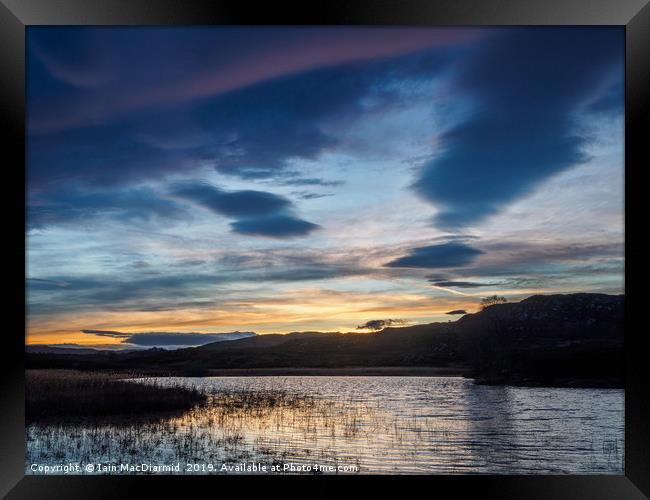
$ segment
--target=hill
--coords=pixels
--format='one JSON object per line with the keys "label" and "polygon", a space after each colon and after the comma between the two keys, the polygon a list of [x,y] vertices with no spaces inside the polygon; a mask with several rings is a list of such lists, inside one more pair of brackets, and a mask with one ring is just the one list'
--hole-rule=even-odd
{"label": "hill", "polygon": [[493,305],[476,314],[462,317],[457,323],[467,363],[472,367],[472,372],[477,380],[487,383],[507,383],[529,385],[590,385],[623,386],[624,376],[624,295],[582,294],[564,295],[536,295],[517,303]]}
{"label": "hill", "polygon": [[75,355],[44,353],[27,354],[27,367],[135,370],[148,373],[196,375],[210,374],[212,370],[290,368],[399,367],[445,367],[460,374],[469,374],[482,383],[504,383],[530,385],[622,386],[623,382],[623,336],[624,296],[582,293],[566,295],[536,295],[519,302],[493,305],[475,314],[468,314],[454,322],[436,323],[396,328],[386,328],[377,333],[338,333],[304,332],[262,335],[173,351],[154,349],[136,352]]}

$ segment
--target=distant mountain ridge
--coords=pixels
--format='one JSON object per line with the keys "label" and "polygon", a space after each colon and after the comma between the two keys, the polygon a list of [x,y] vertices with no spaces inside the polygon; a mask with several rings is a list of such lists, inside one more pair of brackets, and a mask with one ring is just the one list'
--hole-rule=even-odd
{"label": "distant mountain ridge", "polygon": [[104,351],[119,351],[124,352],[152,348],[175,349],[198,346],[213,343],[236,340],[256,336],[255,332],[200,333],[196,332],[154,332],[126,333],[108,330],[81,330],[85,334],[121,339],[121,341],[115,344],[85,346],[76,344],[67,344],[49,345],[43,344],[26,346],[26,352],[69,352],[74,354],[99,352]]}
{"label": "distant mountain ridge", "polygon": [[76,355],[97,354],[106,351],[105,349],[99,348],[68,344],[69,345],[58,345],[36,344],[25,345],[25,353],[50,354],[69,354]]}
{"label": "distant mountain ridge", "polygon": [[403,327],[388,327],[376,333],[337,333],[299,332],[288,334],[258,335],[226,342],[216,342],[197,347],[172,351],[150,350],[136,352],[81,356],[68,356],[56,354],[28,354],[28,365],[34,367],[75,367],[84,369],[120,368],[162,373],[201,375],[209,374],[210,370],[274,368],[403,367],[439,367],[458,368],[458,373],[469,374],[481,382],[533,385],[561,385],[622,386],[624,366],[623,335],[624,295],[578,293],[563,295],[535,295],[519,302],[492,305],[479,312],[462,316],[460,320]]}

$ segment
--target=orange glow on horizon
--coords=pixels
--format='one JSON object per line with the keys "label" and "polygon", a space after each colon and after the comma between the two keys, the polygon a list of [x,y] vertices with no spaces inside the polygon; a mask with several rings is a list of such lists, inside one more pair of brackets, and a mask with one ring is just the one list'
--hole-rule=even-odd
{"label": "orange glow on horizon", "polygon": [[395,295],[381,294],[365,294],[316,289],[303,289],[283,293],[277,297],[256,299],[249,302],[230,302],[211,309],[184,309],[172,311],[135,311],[127,312],[105,311],[94,311],[83,314],[68,314],[29,319],[26,340],[26,344],[53,344],[72,343],[82,345],[119,344],[124,339],[81,333],[83,329],[118,331],[123,333],[162,332],[186,332],[211,333],[235,331],[253,331],[259,334],[286,333],[297,331],[321,331],[364,332],[365,330],[355,328],[369,320],[392,318],[405,320],[410,324],[426,323],[438,320],[447,312],[454,309],[476,310],[478,303],[459,296],[442,297],[413,293]]}

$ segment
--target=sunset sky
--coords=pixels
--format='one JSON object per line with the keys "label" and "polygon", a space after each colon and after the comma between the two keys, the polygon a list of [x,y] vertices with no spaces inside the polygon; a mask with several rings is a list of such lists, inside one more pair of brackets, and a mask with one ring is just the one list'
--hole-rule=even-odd
{"label": "sunset sky", "polygon": [[410,324],[457,319],[445,313],[459,308],[475,312],[482,297],[496,293],[514,301],[536,293],[598,292],[623,294],[623,146],[624,32],[622,28],[208,28],[105,28],[29,27],[27,42],[28,141],[27,145],[27,343],[96,345],[129,341],[118,332],[229,332],[354,331],[367,321],[391,318]]}

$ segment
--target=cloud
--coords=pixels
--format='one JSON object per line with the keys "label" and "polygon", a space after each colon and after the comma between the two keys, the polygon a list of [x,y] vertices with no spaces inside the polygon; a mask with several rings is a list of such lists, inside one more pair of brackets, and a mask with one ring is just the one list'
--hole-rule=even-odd
{"label": "cloud", "polygon": [[[456,230],[477,224],[535,188],[541,181],[587,159],[584,150],[587,138],[578,136],[576,124],[585,101],[602,92],[603,80],[622,80],[624,32],[617,28],[585,28],[555,29],[526,27],[522,29],[507,29],[480,44],[458,69],[449,86],[473,103],[473,108],[459,124],[439,135],[440,153],[423,167],[413,187],[418,195],[438,208],[433,224],[440,228]],[[622,103],[622,85],[607,90],[602,99]]]}
{"label": "cloud", "polygon": [[[542,241],[508,239],[484,239],[481,243],[481,249],[484,253],[480,260],[454,269],[450,274],[428,275],[427,279],[434,287],[439,286],[453,293],[464,294],[464,292],[454,290],[454,283],[467,283],[485,286],[499,287],[499,291],[504,290],[535,290],[553,290],[578,291],[587,289],[602,291],[606,293],[622,285],[624,265],[624,244],[615,238],[603,241],[594,240],[577,243],[570,241],[558,241],[551,239]],[[471,290],[466,290],[472,295]]]}
{"label": "cloud", "polygon": [[451,315],[463,315],[467,314],[467,311],[463,309],[456,309],[447,312],[444,314]]}
{"label": "cloud", "polygon": [[475,258],[484,252],[461,242],[452,241],[446,243],[415,248],[411,250],[409,254],[385,264],[386,267],[428,268],[441,268],[462,266],[471,263]]}
{"label": "cloud", "polygon": [[195,112],[200,122],[214,131],[215,143],[208,155],[212,154],[215,168],[218,172],[246,179],[274,178],[291,185],[321,185],[330,186],[341,181],[330,181],[316,177],[290,179],[294,176],[293,161],[297,159],[315,161],[325,152],[337,150],[348,135],[346,131],[352,122],[365,112],[363,101],[369,97],[386,100],[386,108],[402,105],[401,98],[385,89],[388,85],[434,78],[437,69],[447,62],[449,55],[427,53],[415,55],[397,60],[385,60],[360,65],[321,69],[284,79],[269,82],[203,103]]}
{"label": "cloud", "polygon": [[[622,85],[616,80],[622,36],[617,28],[493,30],[431,29],[321,29],[147,30],[146,38],[136,30],[64,28],[41,28],[29,31],[28,124],[28,188],[55,189],[72,181],[95,189],[193,172],[210,164],[220,172],[246,179],[278,178],[295,185],[330,185],[341,181],[312,178],[285,179],[293,159],[317,160],[323,152],[338,147],[349,134],[336,123],[347,123],[367,110],[362,103],[381,102],[383,106],[401,106],[403,98],[393,89],[432,80],[454,68],[456,77],[447,84],[461,95],[458,100],[475,102],[474,110],[458,126],[437,136],[440,152],[423,167],[413,189],[439,209],[434,222],[441,227],[458,229],[478,222],[529,191],[541,180],[584,159],[581,137],[573,137],[573,119],[586,97],[595,110],[622,103]],[[614,83],[603,87],[603,78]],[[192,49],[200,44],[201,54]]]}
{"label": "cloud", "polygon": [[99,216],[104,216],[125,222],[147,222],[154,219],[177,220],[188,216],[184,207],[148,188],[108,189],[98,191],[69,188],[38,194],[34,194],[29,197],[29,204],[27,212],[27,220],[28,228],[35,229],[64,224],[77,224],[89,221]]}
{"label": "cloud", "polygon": [[[159,311],[172,310],[185,307],[195,309],[214,309],[229,300],[229,287],[239,284],[268,284],[276,289],[275,284],[325,280],[374,274],[377,270],[364,266],[362,255],[329,256],[323,252],[303,250],[269,250],[226,254],[223,258],[211,262],[181,261],[181,266],[165,264],[161,267],[138,269],[131,267],[124,274],[68,275],[47,275],[27,279],[29,316],[61,312],[97,310],[112,311]],[[150,276],[150,270],[162,270],[162,275]],[[193,265],[202,265],[201,271],[194,272]]]}
{"label": "cloud", "polygon": [[[317,69],[382,60],[427,50],[463,45],[482,36],[482,30],[451,28],[423,28],[303,27],[283,28],[274,27],[214,28],[152,28],[145,30],[122,28],[39,27],[28,30],[28,65],[38,78],[30,90],[48,106],[40,106],[30,126],[38,131],[53,131],[83,126],[163,104],[179,105],[193,101],[235,92],[269,81],[287,79],[294,75]],[[48,103],[44,94],[45,86],[56,88],[59,102]],[[68,86],[84,88],[85,92],[71,95]],[[53,108],[61,110],[59,114],[45,112]]]}
{"label": "cloud", "polygon": [[[347,132],[338,123],[350,124],[363,111],[366,98],[385,101],[386,106],[400,106],[402,99],[387,87],[434,78],[439,69],[450,62],[454,50],[477,38],[478,31],[442,35],[436,32],[406,35],[400,40],[391,29],[385,33],[399,46],[409,45],[408,39],[429,39],[421,48],[429,50],[395,50],[377,38],[382,30],[351,30],[343,39],[341,29],[322,31],[317,38],[331,42],[317,46],[318,50],[303,53],[308,71],[289,72],[284,78],[254,78],[244,85],[235,85],[227,91],[201,91],[201,100],[192,97],[208,67],[217,88],[219,78],[229,80],[231,73],[215,69],[221,65],[240,64],[236,55],[243,51],[250,62],[239,69],[253,73],[283,52],[303,51],[302,39],[314,37],[308,30],[229,30],[195,31],[147,30],[147,39],[135,31],[93,28],[104,55],[97,53],[100,68],[110,65],[114,78],[96,87],[81,89],[68,81],[53,77],[37,51],[28,50],[29,79],[28,84],[28,183],[31,188],[49,188],[71,181],[95,187],[162,179],[172,173],[190,175],[208,165],[223,173],[246,179],[285,178],[295,159],[315,160],[325,151],[338,146]],[[48,57],[70,67],[86,68],[95,64],[72,49],[76,43],[90,44],[88,31],[75,29],[29,30],[30,46],[36,45],[45,52],[51,43],[54,53]],[[370,40],[386,49],[386,54],[403,57],[361,57],[346,65],[314,64],[332,43],[338,44],[345,38],[375,52]],[[307,185],[320,181],[331,186],[334,181],[306,177]],[[283,51],[270,52],[271,45],[282,39]],[[141,41],[119,51],[126,39]],[[179,82],[164,92],[160,89],[175,79]],[[151,97],[159,92],[170,93],[170,98]],[[136,105],[140,99],[157,101]],[[70,39],[59,46],[57,38]],[[348,62],[344,50],[340,62]],[[436,43],[443,38],[454,43]],[[200,55],[194,49],[202,46]],[[350,52],[359,49],[350,45]]]}
{"label": "cloud", "polygon": [[173,195],[196,203],[218,214],[230,217],[239,217],[262,216],[272,213],[280,212],[291,208],[292,204],[289,200],[283,197],[269,192],[249,190],[235,191],[225,191],[206,183],[195,182],[179,183],[172,191]]}
{"label": "cloud", "polygon": [[325,197],[329,197],[335,195],[332,193],[315,193],[303,191],[295,191],[290,194],[300,199],[307,200],[324,198]]}
{"label": "cloud", "polygon": [[319,280],[368,275],[375,273],[376,269],[367,266],[364,260],[365,254],[355,254],[351,252],[342,255],[338,253],[330,254],[323,250],[294,249],[250,251],[249,252],[223,256],[218,262],[218,266],[224,269],[218,273],[223,277],[230,277],[233,281],[256,282],[289,282]]}
{"label": "cloud", "polygon": [[321,178],[295,178],[282,182],[286,185],[301,186],[314,186],[335,187],[343,185],[346,181],[338,180],[332,180],[328,181]]}
{"label": "cloud", "polygon": [[88,329],[86,330],[82,330],[82,333],[90,334],[98,336],[108,337],[115,338],[127,338],[131,335],[117,331],[101,330],[96,330]]}
{"label": "cloud", "polygon": [[[132,270],[125,275],[109,276],[104,275],[88,276],[59,276],[44,278],[35,283],[28,281],[28,307],[30,316],[70,311],[94,310],[100,308],[105,311],[142,311],[165,310],[184,305],[188,307],[206,307],[203,295],[206,289],[220,284],[225,280],[216,274],[168,274],[164,276],[147,276],[148,271],[136,273]],[[55,283],[66,283],[63,287],[45,282],[45,280]],[[209,305],[215,304],[213,299]]]}
{"label": "cloud", "polygon": [[257,335],[253,332],[206,333],[186,332],[156,332],[134,333],[124,333],[116,331],[104,330],[83,329],[82,333],[103,337],[117,338],[122,339],[122,343],[145,347],[172,347],[176,348],[198,346],[210,343],[224,341],[236,340]]}
{"label": "cloud", "polygon": [[503,276],[515,274],[536,274],[541,275],[557,272],[558,266],[583,267],[591,261],[603,259],[624,262],[624,243],[615,239],[602,241],[596,240],[576,243],[572,241],[533,241],[508,238],[507,240],[484,240],[481,245],[486,254],[477,266],[470,266],[454,271],[458,276]]}
{"label": "cloud", "polygon": [[70,285],[68,282],[61,280],[44,279],[34,278],[27,278],[26,280],[28,288],[32,291],[41,290],[48,290],[64,288]]}
{"label": "cloud", "polygon": [[238,219],[230,225],[236,233],[283,238],[306,235],[321,227],[292,215],[293,204],[289,199],[269,192],[252,190],[226,191],[203,182],[184,182],[173,185],[169,194],[177,200],[171,199],[148,188],[106,189],[100,191],[69,189],[32,195],[27,214],[28,229],[39,229],[56,225],[77,224],[91,221],[98,217],[107,217],[124,222],[148,222],[154,220],[178,220],[189,217],[187,210],[178,200],[190,201],[220,215]]}
{"label": "cloud", "polygon": [[386,327],[397,325],[403,325],[407,323],[405,320],[397,319],[386,319],[382,320],[370,320],[363,324],[356,327],[358,329],[363,329],[378,330],[382,329]]}
{"label": "cloud", "polygon": [[587,107],[587,111],[597,113],[616,114],[614,115],[622,116],[624,112],[624,85],[622,80],[609,86],[605,92],[600,95]]}
{"label": "cloud", "polygon": [[498,283],[482,283],[478,282],[458,281],[440,281],[429,279],[430,282],[432,282],[433,286],[444,287],[468,288],[483,287],[494,286],[498,286]]}
{"label": "cloud", "polygon": [[236,233],[247,235],[264,236],[276,238],[287,238],[307,235],[313,231],[319,229],[319,225],[285,214],[275,214],[267,216],[242,219],[231,223],[231,226]]}
{"label": "cloud", "polygon": [[172,192],[175,196],[192,201],[218,214],[237,219],[230,224],[234,232],[246,235],[263,236],[281,239],[307,235],[321,226],[295,217],[291,212],[293,205],[291,201],[281,196],[269,192],[248,190],[227,192],[206,183],[191,182],[178,185]]}

